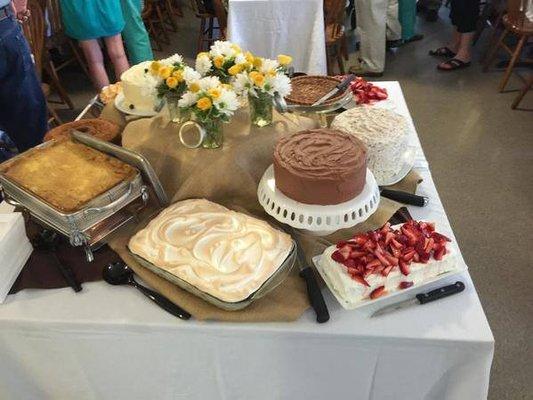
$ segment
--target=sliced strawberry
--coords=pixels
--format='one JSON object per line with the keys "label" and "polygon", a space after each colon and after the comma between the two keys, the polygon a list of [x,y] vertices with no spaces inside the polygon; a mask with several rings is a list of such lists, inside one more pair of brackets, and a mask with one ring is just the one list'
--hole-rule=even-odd
{"label": "sliced strawberry", "polygon": [[389,245],[389,244],[394,238],[394,233],[389,231],[390,232],[386,232],[385,237],[385,245]]}
{"label": "sliced strawberry", "polygon": [[399,263],[399,267],[402,274],[407,276],[410,272],[409,264],[406,262],[402,260],[400,260]]}
{"label": "sliced strawberry", "polygon": [[373,273],[378,274],[382,272],[382,271],[386,268],[382,265],[379,266],[374,268]]}
{"label": "sliced strawberry", "polygon": [[378,258],[382,265],[387,266],[391,265],[389,261],[385,258],[384,254],[377,250],[375,252],[374,250],[374,255]]}
{"label": "sliced strawberry", "polygon": [[394,257],[388,253],[385,253],[385,256],[386,258],[392,266],[397,266],[399,261],[399,259],[395,257]]}
{"label": "sliced strawberry", "polygon": [[400,249],[404,247],[405,246],[396,239],[397,238],[392,238],[391,241],[391,245],[398,249]]}
{"label": "sliced strawberry", "polygon": [[412,250],[412,251],[404,253],[402,257],[403,260],[407,262],[411,261],[416,253],[415,250]]}
{"label": "sliced strawberry", "polygon": [[363,245],[368,241],[368,238],[366,236],[362,235],[359,235],[355,237],[354,240],[357,244],[362,246]]}
{"label": "sliced strawberry", "polygon": [[420,257],[418,253],[416,252],[415,251],[413,258],[413,262],[418,262],[420,261]]}
{"label": "sliced strawberry", "polygon": [[402,253],[400,249],[392,248],[391,249],[392,255],[397,258],[400,258],[402,255]]}
{"label": "sliced strawberry", "polygon": [[366,265],[367,270],[368,269],[371,268],[375,268],[381,266],[381,262],[377,259],[374,259]]}
{"label": "sliced strawberry", "polygon": [[402,281],[401,283],[400,281],[399,288],[401,289],[405,289],[410,287],[414,285],[414,282],[410,281]]}
{"label": "sliced strawberry", "polygon": [[339,241],[336,246],[337,248],[341,248],[345,246],[345,245],[349,243],[346,241]]}
{"label": "sliced strawberry", "polygon": [[386,277],[387,277],[391,270],[392,270],[393,266],[391,265],[383,269],[383,271],[381,271],[381,274]]}
{"label": "sliced strawberry", "polygon": [[425,251],[429,253],[433,248],[434,243],[434,239],[429,237],[428,242],[425,247]]}
{"label": "sliced strawberry", "polygon": [[443,257],[446,253],[446,247],[442,246],[442,247],[435,251],[433,255],[433,256],[435,259],[436,260],[442,260]]}
{"label": "sliced strawberry", "polygon": [[433,232],[432,235],[433,238],[440,241],[441,240],[448,241],[446,242],[451,242],[451,239],[450,239],[444,235],[441,234],[437,232]]}
{"label": "sliced strawberry", "polygon": [[365,256],[367,253],[364,251],[355,250],[351,250],[350,255],[349,253],[349,258],[359,258]]}
{"label": "sliced strawberry", "polygon": [[335,261],[341,263],[343,263],[345,259],[339,251],[336,251],[332,253],[331,258]]}
{"label": "sliced strawberry", "polygon": [[359,283],[368,287],[370,286],[366,280],[359,274],[353,273],[355,274],[350,274],[351,278],[358,282]]}
{"label": "sliced strawberry", "polygon": [[370,294],[370,299],[375,299],[380,297],[386,294],[385,286],[380,286],[372,291]]}
{"label": "sliced strawberry", "polygon": [[350,246],[346,246],[345,244],[345,246],[339,249],[338,252],[342,255],[344,259],[348,259],[350,254],[351,250]]}
{"label": "sliced strawberry", "polygon": [[381,229],[381,231],[385,234],[390,231],[391,224],[388,221]]}
{"label": "sliced strawberry", "polygon": [[355,268],[356,264],[354,260],[349,258],[342,262],[348,268]]}

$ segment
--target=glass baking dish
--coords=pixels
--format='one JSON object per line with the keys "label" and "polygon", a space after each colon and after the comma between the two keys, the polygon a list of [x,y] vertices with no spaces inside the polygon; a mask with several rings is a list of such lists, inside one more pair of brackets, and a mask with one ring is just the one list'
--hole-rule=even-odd
{"label": "glass baking dish", "polygon": [[261,298],[281,284],[288,275],[295,263],[297,255],[296,250],[296,244],[292,240],[292,246],[287,257],[278,268],[258,289],[243,300],[236,302],[228,302],[220,299],[199,289],[186,281],[178,277],[163,269],[158,267],[134,253],[128,248],[129,252],[139,264],[164,279],[171,282],[190,293],[195,295],[215,306],[228,311],[235,311],[243,309],[248,306],[254,301]]}

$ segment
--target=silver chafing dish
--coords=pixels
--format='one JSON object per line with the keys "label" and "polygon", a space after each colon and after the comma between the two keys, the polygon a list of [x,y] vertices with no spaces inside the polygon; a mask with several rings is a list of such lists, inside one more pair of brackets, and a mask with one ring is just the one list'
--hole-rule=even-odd
{"label": "silver chafing dish", "polygon": [[[58,232],[68,238],[72,246],[84,246],[87,260],[91,262],[94,258],[93,251],[105,243],[108,236],[122,226],[136,217],[137,213],[147,205],[149,197],[149,187],[151,187],[161,207],[168,205],[168,199],[157,176],[148,162],[143,156],[115,145],[97,139],[81,132],[73,132],[74,139],[88,146],[117,158],[137,168],[137,173],[131,178],[123,181],[114,187],[87,203],[82,209],[69,213],[59,211],[12,180],[5,176],[0,167],[0,190],[6,202],[21,208],[39,223]],[[52,142],[46,142],[28,151],[36,151],[52,144]],[[22,155],[5,162],[10,163]]]}

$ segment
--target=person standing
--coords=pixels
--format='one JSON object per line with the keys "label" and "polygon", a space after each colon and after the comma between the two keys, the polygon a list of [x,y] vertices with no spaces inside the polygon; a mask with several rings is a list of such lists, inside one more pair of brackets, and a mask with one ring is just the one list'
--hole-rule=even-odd
{"label": "person standing", "polygon": [[110,83],[104,64],[102,51],[98,39],[103,38],[110,59],[114,67],[115,75],[118,80],[123,72],[130,67],[124,49],[121,33],[124,28],[125,24],[121,8],[120,0],[61,0],[62,18],[66,34],[70,37],[78,40],[88,63],[88,68],[95,87],[98,91]]}
{"label": "person standing", "polygon": [[360,52],[359,57],[360,61],[359,65],[350,66],[350,72],[359,76],[378,77],[383,75],[385,65],[386,45],[387,41],[395,43],[401,42],[401,27],[398,18],[398,0],[355,0],[355,6],[357,18],[358,29],[360,33]]}
{"label": "person standing", "polygon": [[22,152],[42,142],[44,135],[48,129],[46,101],[34,67],[29,46],[23,34],[20,24],[30,18],[26,0],[0,0],[0,127],[16,145],[18,151]]}
{"label": "person standing", "polygon": [[416,22],[416,0],[399,0],[399,19],[401,26],[402,35],[402,39],[403,43],[408,43],[419,40],[423,39],[423,34],[417,34],[415,30]]}
{"label": "person standing", "polygon": [[479,15],[479,10],[480,0],[451,0],[450,19],[455,28],[453,33],[452,40],[445,46],[429,52],[431,56],[447,58],[447,60],[439,64],[437,68],[442,71],[451,71],[468,67],[471,65],[471,50],[472,40],[474,36]]}
{"label": "person standing", "polygon": [[141,0],[121,0],[122,11],[125,22],[125,26],[122,33],[128,52],[129,58],[132,64],[137,64],[146,61],[153,60],[153,54],[149,37],[141,15],[143,5]]}

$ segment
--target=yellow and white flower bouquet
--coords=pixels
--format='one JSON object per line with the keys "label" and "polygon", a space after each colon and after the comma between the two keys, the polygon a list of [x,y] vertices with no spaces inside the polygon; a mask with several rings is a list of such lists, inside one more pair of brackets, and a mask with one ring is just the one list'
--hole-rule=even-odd
{"label": "yellow and white flower bouquet", "polygon": [[223,140],[221,124],[230,120],[234,113],[239,107],[239,102],[236,94],[231,85],[221,83],[218,77],[210,76],[195,80],[188,83],[187,90],[182,96],[178,103],[181,111],[191,115],[195,121],[201,124],[205,130],[206,135],[202,146],[206,148],[216,148],[221,146]]}
{"label": "yellow and white flower bouquet", "polygon": [[250,111],[252,123],[259,126],[264,126],[269,125],[272,121],[272,109],[273,97],[276,95],[283,97],[287,96],[291,91],[291,84],[290,79],[285,72],[287,66],[292,60],[289,56],[279,55],[277,60],[255,57],[251,68],[245,69],[237,74],[233,82],[233,86],[238,95],[244,96],[247,95],[250,107]]}

